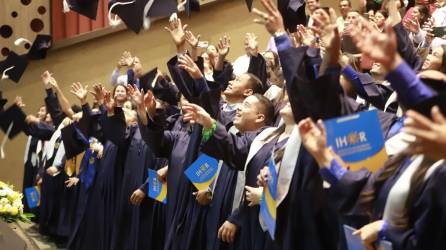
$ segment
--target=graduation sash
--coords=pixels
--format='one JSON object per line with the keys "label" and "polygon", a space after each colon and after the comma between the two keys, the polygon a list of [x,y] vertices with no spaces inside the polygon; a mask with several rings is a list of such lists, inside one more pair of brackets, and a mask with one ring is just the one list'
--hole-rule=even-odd
{"label": "graduation sash", "polygon": [[[266,224],[268,232],[273,240],[274,240],[275,229],[277,208],[276,209],[277,187],[277,182],[278,178],[276,166],[272,157],[269,163],[268,167],[270,174],[269,178],[268,183],[263,189],[262,198],[260,205],[260,221]],[[263,224],[262,227],[263,229]]]}
{"label": "graduation sash", "polygon": [[150,169],[148,169],[148,195],[149,197],[158,201],[164,204],[168,203],[167,202],[167,183],[163,183],[159,180],[157,175],[157,171]]}

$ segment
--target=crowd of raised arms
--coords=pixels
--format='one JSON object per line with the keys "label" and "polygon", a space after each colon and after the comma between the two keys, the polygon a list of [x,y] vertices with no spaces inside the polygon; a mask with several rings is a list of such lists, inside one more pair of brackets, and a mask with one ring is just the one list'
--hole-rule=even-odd
{"label": "crowd of raised arms", "polygon": [[[93,250],[150,249],[288,249],[292,250],[347,249],[349,235],[344,235],[343,224],[354,228],[351,235],[359,237],[365,249],[378,249],[382,241],[390,242],[394,249],[446,249],[446,85],[446,0],[419,0],[413,1],[377,0],[361,1],[361,10],[353,10],[350,0],[339,0],[339,18],[332,8],[322,8],[317,0],[306,0],[308,25],[289,26],[272,0],[261,0],[264,10],[253,9],[254,22],[264,26],[271,37],[266,51],[260,51],[255,33],[247,33],[244,42],[222,37],[217,44],[204,47],[199,35],[174,15],[168,21],[165,34],[170,36],[178,51],[167,63],[169,74],[154,70],[146,74],[140,59],[127,51],[122,54],[108,84],[72,83],[70,92],[79,100],[76,104],[70,103],[49,71],[41,75],[46,94],[45,102],[36,115],[26,116],[26,132],[29,136],[25,157],[24,187],[40,186],[40,207],[24,209],[35,213],[40,233],[71,249]],[[389,158],[380,162],[380,168],[373,172],[365,168],[354,170],[328,145],[323,120],[373,109],[377,111]],[[218,171],[210,186],[199,191],[184,173],[203,154],[218,160]],[[264,190],[272,179],[269,163],[273,159],[277,173],[274,220],[275,231],[266,224],[260,210]],[[167,198],[161,202],[149,197],[149,170],[155,170],[157,181],[167,187]],[[246,54],[231,62],[226,58],[235,42],[245,47]],[[25,102],[17,96],[14,106],[22,108]],[[95,102],[87,103],[87,96],[91,94]]]}

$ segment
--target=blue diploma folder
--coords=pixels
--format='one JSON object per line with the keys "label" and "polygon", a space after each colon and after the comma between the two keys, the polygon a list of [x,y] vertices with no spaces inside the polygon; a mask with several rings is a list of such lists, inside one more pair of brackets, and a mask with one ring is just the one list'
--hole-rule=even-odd
{"label": "blue diploma folder", "polygon": [[195,162],[190,165],[185,171],[185,173],[188,178],[198,190],[207,190],[216,177],[218,170],[218,161],[214,158],[202,153]]}

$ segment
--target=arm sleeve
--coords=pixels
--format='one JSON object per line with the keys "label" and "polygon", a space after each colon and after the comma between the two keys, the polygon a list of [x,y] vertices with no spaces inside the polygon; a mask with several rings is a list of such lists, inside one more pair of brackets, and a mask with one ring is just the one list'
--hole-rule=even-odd
{"label": "arm sleeve", "polygon": [[113,86],[117,85],[117,81],[120,74],[120,72],[118,68],[115,68],[112,73],[111,78],[111,82],[112,86]]}
{"label": "arm sleeve", "polygon": [[390,82],[393,89],[397,92],[400,102],[406,107],[411,107],[433,96],[434,95],[430,89],[421,81],[407,63],[403,61],[396,69],[391,72],[387,74],[386,79]]}

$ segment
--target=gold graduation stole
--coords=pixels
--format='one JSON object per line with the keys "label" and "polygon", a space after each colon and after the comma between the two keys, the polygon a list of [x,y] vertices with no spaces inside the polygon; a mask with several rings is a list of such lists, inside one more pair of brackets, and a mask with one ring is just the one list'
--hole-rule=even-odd
{"label": "gold graduation stole", "polygon": [[81,153],[71,158],[72,159],[67,159],[65,163],[64,169],[67,175],[70,177],[74,174],[78,175],[80,172],[80,167],[85,151]]}

